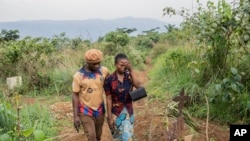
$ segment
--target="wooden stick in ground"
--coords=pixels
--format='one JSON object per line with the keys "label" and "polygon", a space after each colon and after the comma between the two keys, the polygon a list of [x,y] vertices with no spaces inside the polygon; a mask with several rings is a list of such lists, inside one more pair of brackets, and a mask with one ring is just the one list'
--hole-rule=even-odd
{"label": "wooden stick in ground", "polygon": [[20,113],[21,107],[18,107],[17,110],[17,115],[18,113],[17,118],[17,125],[18,137],[18,141],[20,140]]}
{"label": "wooden stick in ground", "polygon": [[207,96],[205,96],[207,107],[207,113],[206,126],[206,141],[209,141],[208,130],[208,128],[209,124],[208,126],[209,122],[209,104]]}
{"label": "wooden stick in ground", "polygon": [[179,115],[177,119],[177,140],[180,141],[184,140],[184,121],[183,117],[182,110],[184,106],[184,102],[189,100],[190,98],[189,96],[185,95],[184,89],[183,87],[180,93],[178,97],[177,95],[173,100],[173,101],[178,102],[180,103],[178,105]]}
{"label": "wooden stick in ground", "polygon": [[150,141],[152,137],[151,138],[152,126],[153,121],[152,123],[153,119],[153,116],[151,119],[150,125],[149,136],[148,137],[149,141]]}

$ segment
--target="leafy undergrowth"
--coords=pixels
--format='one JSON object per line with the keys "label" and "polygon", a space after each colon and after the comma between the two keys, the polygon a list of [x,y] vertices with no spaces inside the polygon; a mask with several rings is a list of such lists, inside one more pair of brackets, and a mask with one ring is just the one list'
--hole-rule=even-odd
{"label": "leafy undergrowth", "polygon": [[[57,132],[58,131],[57,124],[56,120],[49,110],[47,110],[48,99],[44,99],[24,98],[20,96],[14,96],[12,97],[7,97],[4,99],[6,100],[1,102],[0,107],[0,117],[1,121],[5,121],[0,123],[0,136],[4,138],[0,140],[3,141],[14,140],[27,141],[34,141],[52,140],[51,137],[53,137]],[[8,140],[7,138],[8,135]]]}

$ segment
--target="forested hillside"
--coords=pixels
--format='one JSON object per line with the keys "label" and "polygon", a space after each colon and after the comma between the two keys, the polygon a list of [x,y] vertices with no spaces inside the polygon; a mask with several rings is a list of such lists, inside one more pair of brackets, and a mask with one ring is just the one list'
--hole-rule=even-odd
{"label": "forested hillside", "polygon": [[2,29],[13,30],[18,29],[20,32],[20,37],[22,38],[26,36],[37,37],[45,37],[50,38],[61,33],[65,33],[68,38],[75,38],[79,37],[85,39],[93,41],[97,41],[99,37],[103,36],[107,33],[118,28],[134,28],[137,30],[131,34],[136,35],[143,33],[141,32],[143,31],[158,27],[158,31],[164,31],[164,25],[171,24],[176,24],[147,18],[140,18],[126,17],[124,18],[120,18],[108,20],[97,19],[81,20],[72,20],[58,21],[48,20],[26,21],[22,21],[4,22],[0,22],[0,30]]}

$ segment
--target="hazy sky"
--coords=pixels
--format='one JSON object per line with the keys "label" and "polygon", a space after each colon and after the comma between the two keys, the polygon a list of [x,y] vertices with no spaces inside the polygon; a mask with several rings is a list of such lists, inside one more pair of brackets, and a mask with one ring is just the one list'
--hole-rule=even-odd
{"label": "hazy sky", "polygon": [[[7,21],[30,20],[81,20],[97,18],[105,19],[109,19],[125,17],[129,16],[141,18],[152,18],[165,21],[179,21],[183,19],[176,17],[169,18],[168,16],[162,17],[163,9],[167,6],[171,6],[177,8],[184,7],[190,9],[192,8],[192,1],[195,8],[195,1],[197,0],[0,0],[0,22]],[[205,1],[207,0],[200,0]]]}

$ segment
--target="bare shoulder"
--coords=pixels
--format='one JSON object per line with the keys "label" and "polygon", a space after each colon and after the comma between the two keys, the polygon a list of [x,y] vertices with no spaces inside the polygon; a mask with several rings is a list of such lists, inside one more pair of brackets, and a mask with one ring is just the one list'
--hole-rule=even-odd
{"label": "bare shoulder", "polygon": [[101,68],[102,73],[106,76],[110,75],[109,74],[109,71],[107,67],[103,66]]}

